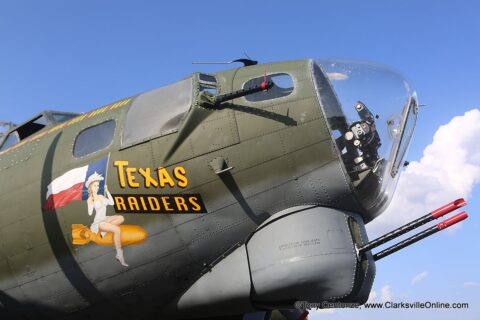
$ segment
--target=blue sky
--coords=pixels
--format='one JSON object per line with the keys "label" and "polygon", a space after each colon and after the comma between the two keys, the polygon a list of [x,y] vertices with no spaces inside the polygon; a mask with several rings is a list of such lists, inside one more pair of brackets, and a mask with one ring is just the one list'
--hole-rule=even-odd
{"label": "blue sky", "polygon": [[[216,71],[222,67],[192,65],[191,61],[212,60],[227,61],[247,55],[262,62],[312,57],[357,59],[379,62],[401,71],[411,82],[418,93],[419,101],[428,106],[422,109],[408,159],[420,161],[426,146],[432,143],[434,134],[440,126],[449,123],[452,118],[480,106],[479,76],[480,72],[480,18],[480,4],[476,1],[245,1],[228,3],[224,1],[193,2],[127,1],[12,1],[0,2],[0,119],[20,123],[43,109],[54,109],[83,112],[121,98],[172,82],[195,71]],[[351,319],[356,318],[383,319],[386,312],[391,319],[403,318],[422,319],[429,311],[442,320],[460,316],[465,319],[474,319],[474,314],[480,314],[480,265],[476,238],[480,225],[477,218],[479,189],[476,183],[469,199],[470,220],[452,235],[438,235],[379,262],[374,288],[380,297],[382,288],[388,287],[395,300],[457,302],[470,302],[470,310],[444,312],[415,310],[335,312],[311,318]],[[412,285],[411,279],[422,272],[428,273],[424,279]]]}

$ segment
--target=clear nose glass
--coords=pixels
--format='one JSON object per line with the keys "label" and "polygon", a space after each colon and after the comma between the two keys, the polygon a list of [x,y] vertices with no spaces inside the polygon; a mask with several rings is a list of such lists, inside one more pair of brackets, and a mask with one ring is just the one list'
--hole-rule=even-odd
{"label": "clear nose glass", "polygon": [[417,111],[417,97],[409,83],[398,73],[386,67],[370,63],[351,61],[325,60],[315,60],[312,64],[313,76],[322,110],[328,122],[331,133],[352,186],[358,198],[372,219],[384,210],[391,199],[408,146],[415,126]]}

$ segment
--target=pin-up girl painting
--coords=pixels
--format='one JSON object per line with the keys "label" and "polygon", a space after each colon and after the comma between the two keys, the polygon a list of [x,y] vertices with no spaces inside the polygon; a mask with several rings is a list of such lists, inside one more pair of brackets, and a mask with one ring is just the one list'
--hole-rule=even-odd
{"label": "pin-up girl painting", "polygon": [[[124,216],[118,215],[107,216],[107,206],[114,206],[114,200],[105,183],[105,177],[107,172],[108,156],[87,165],[71,169],[53,180],[47,187],[46,198],[43,208],[45,214],[50,214],[55,213],[55,210],[66,206],[73,201],[79,201],[86,202],[86,207],[81,208],[83,214],[86,210],[90,217],[94,215],[93,222],[90,226],[83,224],[71,224],[72,245],[87,245],[92,242],[98,245],[107,246],[115,246],[116,250],[116,258],[122,266],[128,266],[124,259],[123,250],[124,246],[137,245],[141,244],[147,239],[147,233],[145,229],[137,225],[124,225]],[[67,208],[67,212],[72,213],[79,209],[71,208]]]}
{"label": "pin-up girl painting", "polygon": [[88,190],[88,197],[87,201],[88,209],[88,213],[91,217],[95,209],[95,215],[94,220],[90,227],[91,231],[98,234],[100,230],[102,239],[108,231],[113,234],[113,238],[116,250],[116,259],[124,266],[128,266],[124,259],[121,240],[122,229],[118,226],[124,222],[123,216],[118,215],[108,216],[106,215],[107,207],[108,205],[112,206],[114,203],[113,199],[108,189],[107,185],[105,185],[105,193],[107,197],[98,193],[101,181],[105,179],[95,171],[93,174],[89,176],[85,184]]}
{"label": "pin-up girl painting", "polygon": [[86,178],[85,185],[88,192],[86,199],[88,212],[89,216],[95,215],[90,228],[82,224],[72,224],[72,243],[75,245],[85,245],[91,242],[105,246],[115,246],[116,250],[116,259],[122,266],[129,267],[125,261],[122,248],[129,245],[137,245],[143,243],[147,237],[147,231],[138,225],[123,225],[124,217],[120,215],[107,216],[107,207],[115,204],[106,184],[104,186],[104,195],[100,194],[101,184],[105,177],[95,172]]}

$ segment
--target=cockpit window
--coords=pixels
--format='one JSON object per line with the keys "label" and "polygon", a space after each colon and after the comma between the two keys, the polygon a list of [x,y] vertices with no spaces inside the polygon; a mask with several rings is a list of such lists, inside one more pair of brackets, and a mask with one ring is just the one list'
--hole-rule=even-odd
{"label": "cockpit window", "polygon": [[[273,87],[267,91],[263,91],[252,94],[245,96],[245,100],[252,102],[257,102],[269,100],[284,97],[289,95],[293,92],[294,88],[294,83],[292,78],[289,74],[283,73],[279,73],[267,76],[268,80],[273,81]],[[247,81],[243,87],[244,89],[253,87],[261,85],[264,80],[264,76],[256,78]]]}
{"label": "cockpit window", "polygon": [[22,140],[45,128],[48,124],[48,121],[44,115],[41,115],[27,123],[20,126],[19,126],[17,130],[20,140]]}
{"label": "cockpit window", "polygon": [[0,121],[0,127],[6,126],[11,128],[15,127],[15,131],[6,138],[5,133],[0,133],[0,151],[8,148],[27,138],[32,136],[40,131],[45,130],[55,125],[69,120],[79,115],[78,114],[61,112],[44,111],[24,123],[17,126],[12,123],[8,122]]}

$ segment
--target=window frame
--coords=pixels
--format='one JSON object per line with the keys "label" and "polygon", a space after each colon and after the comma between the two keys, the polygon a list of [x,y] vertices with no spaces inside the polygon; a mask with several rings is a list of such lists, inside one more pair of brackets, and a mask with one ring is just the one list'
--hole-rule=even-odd
{"label": "window frame", "polygon": [[[410,146],[411,142],[417,122],[418,118],[418,105],[415,99],[410,98],[402,116],[402,122],[400,126],[401,130],[399,134],[399,138],[395,143],[392,149],[393,157],[390,157],[392,160],[390,168],[390,174],[393,179],[399,172],[401,168],[406,155]],[[409,131],[407,125],[413,118],[413,126]],[[410,136],[406,138],[409,140],[404,140],[406,132],[408,135],[410,131]],[[401,150],[404,143],[408,144]],[[409,115],[413,111],[413,116]]]}
{"label": "window frame", "polygon": [[[50,111],[48,114],[49,117],[52,123],[56,124],[55,125],[63,123],[71,120],[81,115],[80,113],[66,112],[54,111]],[[71,117],[67,119],[62,121],[58,121],[56,118],[56,116],[62,116]]]}
{"label": "window frame", "polygon": [[[280,72],[275,72],[271,74],[267,74],[267,80],[270,80],[276,76],[282,76],[286,75],[289,76],[292,82],[293,88],[292,86],[292,91],[288,94],[283,96],[256,101],[249,100],[247,95],[241,98],[248,103],[256,104],[257,103],[268,103],[275,100],[280,99],[287,99],[293,95],[294,95],[297,89],[297,84],[296,79],[290,72],[284,71],[278,71]],[[245,87],[246,83],[255,79],[260,79],[264,77],[264,75],[258,75],[260,76],[250,78],[244,82],[243,83],[241,88],[244,89],[247,87]],[[274,80],[272,80],[274,84],[274,86],[276,85]]]}
{"label": "window frame", "polygon": [[[120,137],[120,150],[123,150],[145,142],[179,132],[194,105],[197,90],[198,78],[194,73],[189,76],[177,81],[161,87],[140,94],[133,100],[126,113],[121,130]],[[152,94],[156,91],[170,87],[186,80],[190,80],[190,87],[188,91],[190,101],[187,109],[183,113],[175,128],[172,128],[168,130],[157,132],[154,134],[146,135],[141,139],[134,138],[126,139],[126,130],[132,130],[127,124],[132,109],[137,107],[137,99],[142,98],[147,94]],[[142,101],[141,103],[146,103],[146,101]],[[167,122],[162,123],[166,124]],[[157,108],[156,112],[158,112]]]}
{"label": "window frame", "polygon": [[[46,129],[51,127],[51,121],[44,111],[42,113],[38,115],[32,119],[21,125],[16,128],[17,133],[20,140],[21,141],[33,136],[38,133]],[[33,126],[38,125],[43,126],[43,127],[39,129],[37,129]],[[40,120],[41,120],[45,122],[45,124],[39,123],[36,122]],[[22,139],[19,133],[25,134]],[[31,130],[34,129],[36,130]]]}
{"label": "window frame", "polygon": [[[115,135],[117,130],[117,123],[116,119],[112,118],[108,119],[106,119],[102,121],[91,125],[79,131],[75,136],[72,149],[72,156],[76,159],[81,159],[92,155],[110,148],[113,144],[115,139]],[[75,153],[75,148],[77,144],[80,135],[91,128],[100,126],[109,122],[113,122],[113,124],[114,124],[112,137],[110,141],[107,145],[100,149],[94,151],[90,153],[84,155],[78,156]]]}
{"label": "window frame", "polygon": [[[19,135],[17,131],[18,130],[12,130],[14,131],[7,132],[4,140],[0,146],[0,152],[8,149],[11,147],[12,147],[21,142],[20,136]],[[13,133],[16,137],[17,138],[17,142],[5,148],[4,147],[5,144],[10,135],[12,135]]]}
{"label": "window frame", "polygon": [[[195,104],[197,103],[196,99],[197,99],[198,92],[206,91],[211,93],[215,95],[219,95],[220,89],[216,75],[202,72],[203,73],[196,73],[196,77],[194,79],[196,83],[194,84],[195,92],[193,93],[192,100],[193,102],[195,99]],[[203,75],[214,79],[216,81],[212,81],[201,79]],[[213,93],[207,89],[214,89],[216,93]],[[201,89],[203,88],[204,90]]]}

